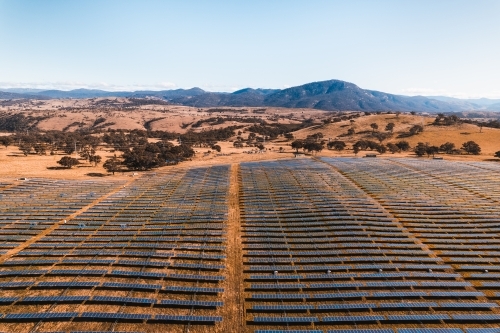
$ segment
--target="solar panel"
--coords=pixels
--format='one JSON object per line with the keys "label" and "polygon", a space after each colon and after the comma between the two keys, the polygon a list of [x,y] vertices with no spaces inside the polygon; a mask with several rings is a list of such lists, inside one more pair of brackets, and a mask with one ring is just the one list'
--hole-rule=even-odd
{"label": "solar panel", "polygon": [[51,319],[71,319],[79,314],[75,312],[45,312],[43,313],[14,313],[6,314],[3,319],[22,320],[30,320]]}
{"label": "solar panel", "polygon": [[454,320],[461,321],[496,321],[500,320],[500,315],[496,314],[453,314],[455,315],[451,315]]}
{"label": "solar panel", "polygon": [[308,323],[317,322],[320,320],[316,317],[254,317],[253,321],[255,322],[262,323]]}
{"label": "solar panel", "polygon": [[41,287],[48,288],[46,287],[65,288],[73,287],[84,288],[92,288],[97,286],[101,283],[97,282],[74,282],[70,281],[66,282],[57,282],[46,281],[42,282],[38,282],[37,287]]}
{"label": "solar panel", "polygon": [[159,304],[162,305],[176,307],[183,307],[212,308],[219,307],[223,306],[223,302],[205,301],[180,300],[161,300]]}
{"label": "solar panel", "polygon": [[321,320],[324,322],[332,322],[330,323],[339,322],[354,322],[358,323],[363,322],[369,322],[382,321],[386,318],[384,316],[376,315],[369,315],[365,316],[335,316],[325,317]]}
{"label": "solar panel", "polygon": [[[327,333],[393,333],[395,332],[391,329],[337,329],[333,330],[328,330]],[[454,332],[449,332],[452,333]]]}
{"label": "solar panel", "polygon": [[420,308],[437,307],[438,305],[437,303],[431,302],[406,302],[404,303],[380,303],[379,306],[381,308]]}
{"label": "solar panel", "polygon": [[190,315],[186,316],[164,315],[155,315],[154,319],[158,321],[177,322],[190,322],[211,323],[220,322],[222,321],[222,317],[216,316],[192,316]]}
{"label": "solar panel", "polygon": [[104,288],[110,288],[125,289],[130,290],[134,289],[143,290],[154,290],[161,289],[162,286],[159,284],[147,284],[127,283],[106,282],[101,286]]}
{"label": "solar panel", "polygon": [[352,303],[348,304],[326,304],[318,305],[317,309],[320,310],[348,310],[361,309],[365,309],[376,308],[377,306],[376,304],[372,303],[355,303],[357,304]]}
{"label": "solar panel", "polygon": [[414,322],[435,321],[446,320],[451,318],[447,315],[445,314],[440,314],[438,315],[388,315],[387,318],[390,321],[403,322],[407,322],[409,321]]}
{"label": "solar panel", "polygon": [[397,330],[398,333],[463,333],[462,329],[456,328],[402,328]]}
{"label": "solar panel", "polygon": [[142,314],[120,313],[115,313],[95,312],[84,312],[78,317],[84,319],[89,319],[94,320],[99,319],[120,320],[120,319],[125,320],[135,320],[133,321],[140,320],[138,321],[146,320],[151,318],[151,315],[147,314]]}
{"label": "solar panel", "polygon": [[24,297],[22,300],[23,304],[24,302],[35,303],[48,303],[61,302],[65,303],[80,302],[86,301],[91,298],[88,296],[33,296],[31,297]]}
{"label": "solar panel", "polygon": [[156,302],[155,299],[144,298],[124,297],[99,296],[94,296],[92,299],[93,302],[108,303],[132,304],[151,304]]}
{"label": "solar panel", "polygon": [[172,292],[194,293],[221,293],[225,290],[222,288],[218,288],[198,287],[178,286],[168,286],[164,288],[165,291]]}
{"label": "solar panel", "polygon": [[[325,333],[321,330],[255,330],[254,333]],[[393,333],[392,330],[391,333]]]}

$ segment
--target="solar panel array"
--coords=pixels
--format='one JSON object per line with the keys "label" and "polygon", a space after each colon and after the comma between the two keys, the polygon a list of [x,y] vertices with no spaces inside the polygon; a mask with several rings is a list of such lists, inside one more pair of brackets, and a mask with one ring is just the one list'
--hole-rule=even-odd
{"label": "solar panel array", "polygon": [[[489,328],[498,327],[500,307],[486,286],[477,284],[468,272],[483,274],[480,262],[459,262],[457,258],[479,258],[488,254],[490,271],[500,270],[500,265],[494,268],[495,235],[494,222],[498,223],[500,207],[489,192],[500,180],[498,171],[487,170],[490,182],[471,190],[465,189],[465,185],[453,184],[393,162],[363,159],[333,159],[323,158],[324,162],[302,159],[283,161],[245,163],[241,165],[241,197],[245,299],[245,321],[258,332],[288,332],[292,330],[340,332],[403,332],[459,332],[476,327]],[[483,239],[492,242],[490,248],[475,249]],[[448,245],[465,245],[461,248],[436,248],[433,244]],[[455,178],[467,182],[460,176],[460,164],[456,164]],[[449,168],[443,167],[442,177],[450,175]],[[479,167],[466,165],[466,169]],[[473,175],[468,181],[473,185]]]}
{"label": "solar panel array", "polygon": [[[32,333],[171,332],[211,332],[234,331],[271,333],[500,333],[500,167],[493,163],[440,161],[424,159],[393,159],[323,158],[241,163],[239,171],[240,230],[231,227],[231,239],[227,233],[230,178],[230,166],[216,166],[145,174],[129,183],[118,181],[62,181],[35,179],[22,182],[0,182],[0,293],[0,332]],[[240,321],[231,317],[235,306],[241,310],[243,328],[227,324]],[[242,271],[242,281],[231,279],[229,266]],[[228,248],[241,248],[242,257],[228,252],[226,245],[235,244]],[[54,224],[67,218],[68,222],[53,228]],[[228,294],[228,288],[242,291]]]}
{"label": "solar panel array", "polygon": [[[0,265],[0,326],[16,332],[91,331],[182,332],[189,325],[200,327],[214,325],[222,320],[221,314],[226,252],[227,197],[229,182],[229,166],[217,166],[173,172],[146,174],[128,185],[118,184],[121,188],[116,192],[26,247]],[[78,191],[92,191],[91,201],[110,191],[105,182],[101,187],[79,188],[70,181],[64,197],[54,195],[54,199],[60,202],[60,207],[68,207],[70,199],[76,201],[70,205],[77,207],[88,205],[87,195],[77,195]],[[34,182],[38,187],[32,186],[23,191],[25,198],[36,190],[36,198],[46,197],[42,193],[42,182]],[[18,206],[8,206],[10,210],[31,212],[20,200]],[[73,207],[70,213],[66,208],[58,215],[62,218],[73,212]],[[9,188],[12,193],[17,188]]]}

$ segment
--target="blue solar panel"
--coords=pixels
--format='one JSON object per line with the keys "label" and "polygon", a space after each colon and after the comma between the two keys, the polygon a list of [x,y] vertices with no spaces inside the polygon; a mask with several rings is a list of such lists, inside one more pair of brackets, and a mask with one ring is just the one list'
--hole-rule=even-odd
{"label": "blue solar panel", "polygon": [[106,282],[101,286],[104,288],[110,288],[125,289],[129,290],[133,289],[144,290],[152,290],[161,289],[162,286],[159,284],[146,284],[126,283]]}
{"label": "blue solar panel", "polygon": [[94,320],[99,319],[120,320],[120,319],[125,320],[140,320],[138,321],[146,320],[151,318],[151,315],[147,314],[140,314],[120,313],[116,313],[94,312],[83,312],[80,316],[79,318],[85,319],[89,319]]}
{"label": "blue solar panel", "polygon": [[466,333],[500,333],[500,327],[498,328],[467,328],[465,329]]}
{"label": "blue solar panel", "polygon": [[45,312],[43,313],[11,313],[5,315],[4,319],[27,320],[53,319],[70,319],[79,315],[75,312]]}
{"label": "blue solar panel", "polygon": [[361,303],[353,304],[355,303],[350,304],[348,303],[346,304],[328,304],[318,305],[317,309],[320,310],[344,310],[363,309],[376,308],[377,306],[376,304],[372,303]]}
{"label": "blue solar panel", "polygon": [[199,287],[179,286],[168,286],[163,290],[171,292],[196,293],[221,293],[225,290],[223,288],[219,288]]}
{"label": "blue solar panel", "polygon": [[82,302],[87,300],[91,298],[88,296],[33,296],[31,297],[26,297],[22,299],[22,302],[39,303],[43,303],[64,302],[62,303],[69,302]]}
{"label": "blue solar panel", "polygon": [[99,285],[101,283],[97,282],[70,282],[72,281],[64,282],[53,282],[48,281],[44,282],[39,282],[36,287],[41,287],[48,288],[46,287],[65,288],[73,287],[84,288],[91,288]]}
{"label": "blue solar panel", "polygon": [[368,315],[366,316],[335,316],[325,317],[321,320],[324,322],[332,322],[330,323],[339,322],[354,322],[358,323],[365,322],[370,322],[381,321],[385,319],[385,317],[384,316],[376,315]]}
{"label": "blue solar panel", "polygon": [[253,321],[255,322],[262,323],[308,323],[317,322],[320,320],[316,317],[254,317]]}
{"label": "blue solar panel", "polygon": [[403,328],[396,331],[399,333],[463,333],[462,329],[456,328]]}
{"label": "blue solar panel", "polygon": [[216,316],[189,316],[191,315],[186,316],[178,315],[180,316],[170,315],[155,315],[154,319],[158,321],[177,322],[190,322],[211,323],[220,322],[222,321],[222,317]]}
{"label": "blue solar panel", "polygon": [[[321,330],[255,330],[254,333],[325,333]],[[393,333],[392,330],[391,333]]]}
{"label": "blue solar panel", "polygon": [[223,302],[207,301],[203,301],[181,300],[161,300],[159,304],[161,305],[177,307],[189,307],[208,308],[219,307],[223,306]]}
{"label": "blue solar panel", "polygon": [[327,333],[393,333],[395,332],[391,329],[337,329],[333,330],[328,330]]}
{"label": "blue solar panel", "polygon": [[453,319],[459,321],[499,321],[500,319],[500,315],[496,314],[457,314],[452,316]]}
{"label": "blue solar panel", "polygon": [[447,315],[445,314],[441,314],[437,315],[388,315],[387,318],[390,321],[403,322],[407,321],[416,322],[433,321],[446,320],[451,318]]}
{"label": "blue solar panel", "polygon": [[144,298],[124,297],[99,296],[94,296],[92,299],[93,302],[108,303],[132,304],[145,304],[143,305],[155,303],[155,299]]}

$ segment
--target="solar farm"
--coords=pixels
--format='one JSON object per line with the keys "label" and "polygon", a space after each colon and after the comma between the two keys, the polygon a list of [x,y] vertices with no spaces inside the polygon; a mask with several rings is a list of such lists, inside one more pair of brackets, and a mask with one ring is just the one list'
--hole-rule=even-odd
{"label": "solar farm", "polygon": [[98,181],[37,179],[0,182],[0,332],[32,333],[79,332],[145,332],[346,333],[500,333],[500,165],[486,162],[457,162],[423,159],[298,158],[289,160],[253,162],[147,173],[127,181],[110,178]]}

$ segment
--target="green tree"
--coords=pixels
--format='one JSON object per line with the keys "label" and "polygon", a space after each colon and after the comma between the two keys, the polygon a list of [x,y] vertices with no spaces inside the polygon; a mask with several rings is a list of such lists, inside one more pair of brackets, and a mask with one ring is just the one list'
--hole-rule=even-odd
{"label": "green tree", "polygon": [[115,172],[119,171],[121,167],[121,163],[119,159],[118,159],[115,154],[111,159],[107,159],[104,163],[103,166],[108,172],[112,172],[113,176],[115,173]]}
{"label": "green tree", "polygon": [[317,142],[306,142],[303,147],[308,151],[312,153],[315,152],[319,152],[323,149],[323,145],[321,143]]}
{"label": "green tree", "polygon": [[389,151],[393,154],[401,151],[401,150],[396,144],[392,143],[387,143],[387,145],[386,145]]}
{"label": "green tree", "polygon": [[340,151],[344,150],[346,146],[345,142],[337,140],[336,140],[328,143],[327,146],[330,149],[334,148],[332,149],[339,151]]}
{"label": "green tree", "polygon": [[95,155],[91,156],[91,157],[89,162],[94,163],[94,166],[98,166],[96,165],[98,164],[102,161],[102,157],[98,155]]}
{"label": "green tree", "polygon": [[473,141],[469,141],[464,143],[463,143],[462,147],[468,154],[479,155],[481,151],[481,149],[479,145]]}
{"label": "green tree", "polygon": [[421,142],[420,141],[414,149],[415,154],[420,157],[425,155],[427,153],[427,149],[428,145]]}
{"label": "green tree", "polygon": [[426,153],[430,158],[430,155],[435,156],[435,154],[439,152],[439,147],[435,146],[427,146],[426,149]]}
{"label": "green tree", "polygon": [[292,148],[297,150],[296,151],[298,154],[298,150],[302,148],[304,148],[304,141],[299,139],[294,141],[291,144]]}
{"label": "green tree", "polygon": [[408,151],[410,148],[410,146],[408,142],[403,140],[398,142],[395,145],[402,151]]}
{"label": "green tree", "polygon": [[455,144],[450,142],[447,142],[443,144],[439,147],[439,150],[445,152],[447,154],[452,154],[455,149]]}
{"label": "green tree", "polygon": [[9,136],[0,136],[0,144],[4,146],[6,147],[4,148],[8,148],[8,146],[12,144],[13,141],[11,137]]}
{"label": "green tree", "polygon": [[409,130],[410,135],[415,135],[424,131],[424,127],[421,125],[416,125],[412,126]]}
{"label": "green tree", "polygon": [[64,167],[69,168],[67,169],[71,168],[76,165],[80,164],[80,161],[79,163],[78,159],[70,157],[71,156],[63,156],[57,163]]}

